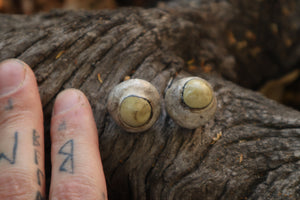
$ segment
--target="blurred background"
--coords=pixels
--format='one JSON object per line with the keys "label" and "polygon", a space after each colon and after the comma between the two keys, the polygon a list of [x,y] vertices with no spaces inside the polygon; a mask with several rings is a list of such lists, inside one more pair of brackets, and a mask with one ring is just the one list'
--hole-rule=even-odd
{"label": "blurred background", "polygon": [[[150,7],[154,7],[159,0],[0,0],[0,12],[3,13],[31,14],[39,12],[46,12],[56,8],[67,9],[114,9],[118,7],[125,6],[133,6]],[[160,2],[167,1],[165,0],[160,0]]]}

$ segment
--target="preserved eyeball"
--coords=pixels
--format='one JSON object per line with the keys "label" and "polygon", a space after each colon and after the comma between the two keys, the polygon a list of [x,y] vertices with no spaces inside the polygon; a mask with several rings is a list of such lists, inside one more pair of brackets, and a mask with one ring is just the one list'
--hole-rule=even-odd
{"label": "preserved eyeball", "polygon": [[160,98],[159,94],[154,86],[150,83],[144,80],[138,79],[131,79],[121,83],[114,88],[110,93],[108,99],[107,107],[110,114],[117,124],[129,132],[141,132],[145,131],[151,127],[155,123],[159,116],[160,112]]}
{"label": "preserved eyeball", "polygon": [[198,77],[187,77],[179,80],[172,84],[170,88],[166,92],[165,99],[167,112],[171,116],[173,120],[181,126],[186,128],[193,129],[203,125],[213,118],[216,110],[217,102],[212,88],[210,84],[205,80]]}

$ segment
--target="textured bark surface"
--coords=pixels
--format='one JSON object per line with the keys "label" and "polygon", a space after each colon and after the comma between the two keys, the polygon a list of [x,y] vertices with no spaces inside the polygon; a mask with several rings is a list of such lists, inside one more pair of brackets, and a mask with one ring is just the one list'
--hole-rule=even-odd
{"label": "textured bark surface", "polygon": [[[58,92],[65,88],[73,87],[81,89],[90,100],[98,128],[101,153],[105,171],[110,199],[295,199],[300,199],[300,113],[263,97],[259,94],[223,79],[222,76],[248,87],[257,87],[264,79],[275,77],[296,67],[299,62],[299,1],[274,1],[271,7],[264,1],[246,1],[242,3],[232,0],[231,2],[191,1],[185,8],[179,0],[157,9],[126,8],[112,11],[86,12],[73,12],[55,11],[51,13],[27,16],[0,15],[0,60],[12,57],[22,59],[32,67],[37,78],[45,114],[46,136],[48,131],[53,101]],[[212,71],[207,73],[200,67],[196,74],[206,79],[212,84],[218,100],[218,107],[215,117],[204,126],[194,130],[182,129],[165,112],[163,98],[165,89],[170,81],[182,77],[188,76],[188,61],[192,59],[200,66],[212,65]],[[150,130],[142,133],[128,133],[117,127],[107,112],[106,102],[109,91],[126,77],[146,79],[157,88],[162,97],[162,112],[158,121]],[[270,32],[259,29],[278,21],[282,22],[282,28],[271,25],[278,35],[271,39]],[[283,4],[295,9],[290,11],[288,16],[274,14]],[[50,150],[49,138],[46,138],[46,153]],[[286,46],[282,39],[287,35],[290,40]],[[244,36],[249,37],[245,47]],[[247,29],[255,28],[247,35]],[[50,164],[48,156],[47,165],[49,171]],[[98,73],[101,77],[102,83],[98,80]],[[255,52],[251,47],[257,47]]]}

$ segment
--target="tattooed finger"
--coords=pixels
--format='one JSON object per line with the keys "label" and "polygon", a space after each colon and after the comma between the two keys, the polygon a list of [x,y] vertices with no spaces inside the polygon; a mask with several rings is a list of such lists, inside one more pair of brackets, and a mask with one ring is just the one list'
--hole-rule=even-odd
{"label": "tattooed finger", "polygon": [[45,178],[44,171],[44,149],[43,120],[42,109],[36,81],[32,70],[24,63],[15,59],[10,59],[0,63],[0,199],[44,199],[45,186],[44,182]]}
{"label": "tattooed finger", "polygon": [[106,200],[106,189],[104,176],[99,152],[97,131],[92,112],[88,101],[82,92],[74,89],[70,89],[59,94],[55,102],[51,125],[51,137],[52,145],[51,149],[52,165],[52,177],[50,191],[50,199],[95,199]]}

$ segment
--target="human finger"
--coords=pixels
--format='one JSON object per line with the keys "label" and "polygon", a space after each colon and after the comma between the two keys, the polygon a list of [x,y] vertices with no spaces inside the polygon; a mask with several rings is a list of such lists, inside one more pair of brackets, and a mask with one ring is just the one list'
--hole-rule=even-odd
{"label": "human finger", "polygon": [[43,199],[45,191],[44,158],[43,114],[42,113],[42,107],[35,77],[30,67],[21,61],[16,59],[9,59],[0,63],[0,199]]}
{"label": "human finger", "polygon": [[87,99],[83,93],[78,90],[72,89],[68,89],[59,94],[54,105],[51,124],[51,139],[52,145],[51,150],[52,170],[52,174],[50,190],[50,199],[54,200],[63,199],[65,200],[70,199],[75,200],[79,199],[92,200],[106,200],[106,186],[99,150],[97,131],[91,108]]}

